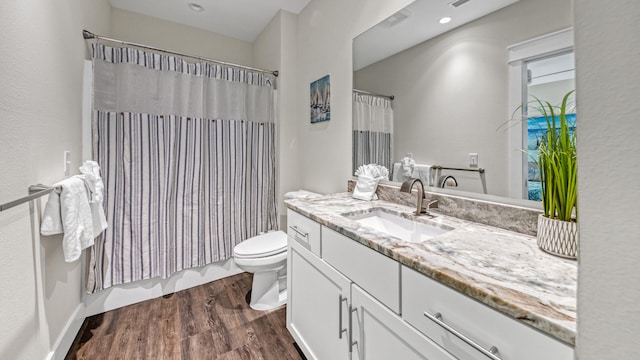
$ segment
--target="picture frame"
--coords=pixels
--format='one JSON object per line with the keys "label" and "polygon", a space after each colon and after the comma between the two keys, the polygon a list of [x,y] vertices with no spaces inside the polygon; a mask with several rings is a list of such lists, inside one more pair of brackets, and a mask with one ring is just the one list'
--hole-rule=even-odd
{"label": "picture frame", "polygon": [[331,117],[330,100],[330,76],[327,75],[319,79],[310,83],[310,120],[311,124],[325,121],[329,121]]}

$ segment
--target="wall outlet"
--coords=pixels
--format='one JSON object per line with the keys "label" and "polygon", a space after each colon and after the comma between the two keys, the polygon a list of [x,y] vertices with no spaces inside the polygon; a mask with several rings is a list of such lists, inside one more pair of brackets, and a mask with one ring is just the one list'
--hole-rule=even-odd
{"label": "wall outlet", "polygon": [[472,167],[478,167],[478,153],[469,153],[469,166]]}

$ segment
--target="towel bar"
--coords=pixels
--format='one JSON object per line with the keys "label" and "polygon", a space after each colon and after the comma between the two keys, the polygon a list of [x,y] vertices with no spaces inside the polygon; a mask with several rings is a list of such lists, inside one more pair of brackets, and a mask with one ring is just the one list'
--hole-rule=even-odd
{"label": "towel bar", "polygon": [[466,168],[448,167],[437,165],[435,165],[431,167],[436,170],[440,169],[455,170],[462,171],[466,171],[484,173],[486,169],[482,168]]}
{"label": "towel bar", "polygon": [[39,184],[37,185],[31,185],[29,188],[29,195],[0,205],[0,212],[30,201],[50,193],[54,188]]}

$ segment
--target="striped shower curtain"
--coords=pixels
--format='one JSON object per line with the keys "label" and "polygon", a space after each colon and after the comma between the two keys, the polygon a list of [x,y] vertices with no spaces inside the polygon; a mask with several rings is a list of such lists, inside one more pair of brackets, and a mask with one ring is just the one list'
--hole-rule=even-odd
{"label": "striped shower curtain", "polygon": [[376,164],[385,166],[391,173],[392,167],[393,115],[393,110],[391,104],[391,100],[382,97],[363,94],[359,94],[354,92],[352,96],[353,104],[353,155],[352,164],[354,173],[359,166],[367,164]]}
{"label": "striped shower curtain", "polygon": [[97,240],[91,252],[88,292],[96,292],[115,285],[156,277],[166,278],[175,272],[231,258],[235,244],[260,232],[277,228],[275,185],[275,139],[273,78],[264,74],[204,63],[190,63],[178,58],[130,48],[115,48],[97,44],[93,50],[94,90],[92,119],[93,157],[101,165],[105,187],[105,211],[109,227]]}

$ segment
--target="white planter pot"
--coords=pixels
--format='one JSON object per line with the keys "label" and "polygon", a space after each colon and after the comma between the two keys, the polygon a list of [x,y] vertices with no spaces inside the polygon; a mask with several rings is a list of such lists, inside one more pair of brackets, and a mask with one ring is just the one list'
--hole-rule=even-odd
{"label": "white planter pot", "polygon": [[572,259],[577,259],[578,245],[578,232],[577,223],[548,218],[540,214],[538,218],[537,241],[538,246],[544,251],[554,255]]}

